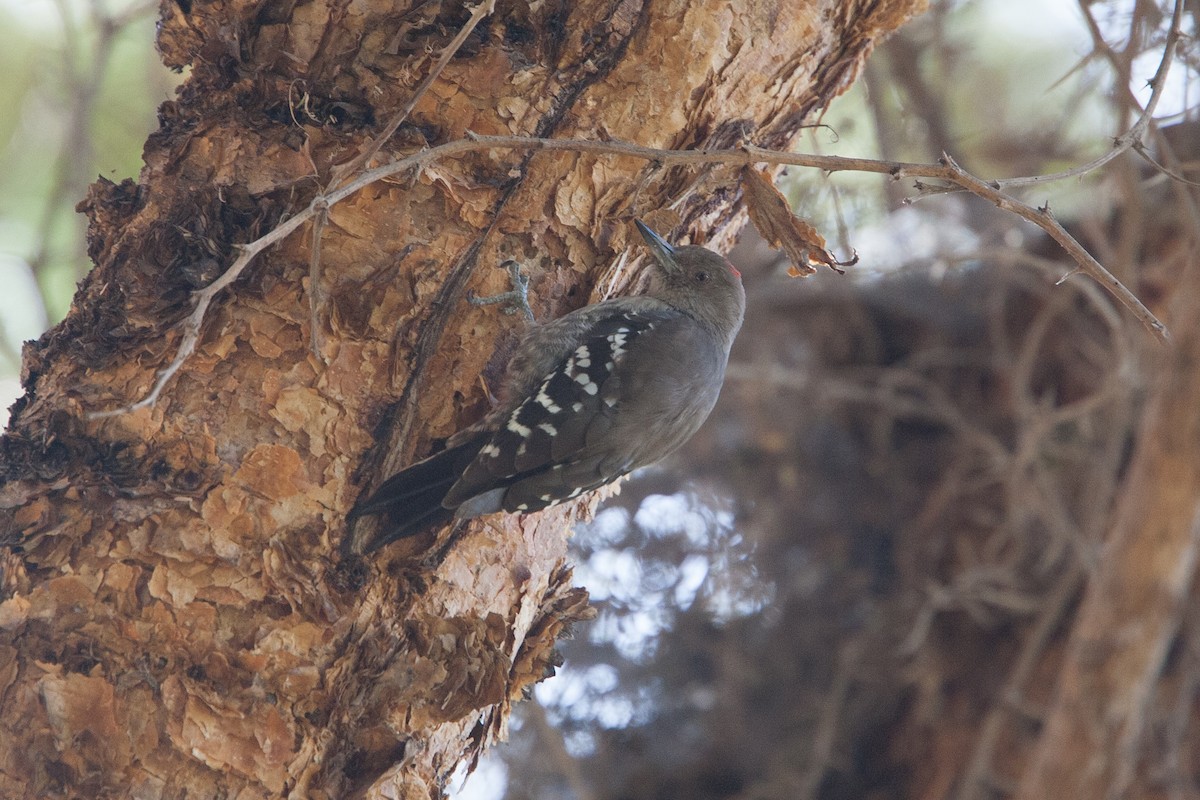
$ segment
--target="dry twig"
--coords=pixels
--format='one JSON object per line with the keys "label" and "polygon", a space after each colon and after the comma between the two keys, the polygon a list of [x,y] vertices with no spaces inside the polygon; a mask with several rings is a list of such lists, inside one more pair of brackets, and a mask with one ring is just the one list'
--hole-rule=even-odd
{"label": "dry twig", "polygon": [[665,164],[719,164],[729,166],[764,164],[802,166],[829,171],[858,171],[890,175],[894,180],[921,178],[946,181],[1036,224],[1062,245],[1077,263],[1077,269],[1096,280],[1162,341],[1168,337],[1166,326],[1054,219],[1048,208],[1034,208],[961,169],[947,154],[936,164],[905,163],[859,158],[779,152],[749,145],[733,149],[663,150],[615,140],[602,141],[511,136],[487,136],[470,133],[464,138],[429,148],[382,166],[365,171],[353,180],[313,200],[308,207],[262,237],[242,247],[242,254],[220,278],[196,293],[197,305],[183,323],[184,336],[174,359],[159,374],[152,389],[143,399],[118,409],[88,412],[89,420],[123,414],[153,405],[167,382],[194,351],[207,308],[217,294],[237,279],[257,254],[280,241],[324,209],[329,208],[376,181],[410,171],[417,171],[432,163],[468,153],[491,150],[546,151],[585,153],[600,156],[622,156]]}
{"label": "dry twig", "polygon": [[412,96],[390,121],[381,134],[369,143],[361,154],[334,171],[334,177],[326,191],[333,189],[347,178],[363,169],[374,157],[399,128],[463,44],[467,38],[482,20],[493,12],[496,0],[483,0],[472,12],[471,16],[463,26],[455,37],[443,50],[441,55],[430,71],[414,91]]}
{"label": "dry twig", "polygon": [[309,270],[310,328],[310,348],[316,359],[321,360],[320,310],[323,303],[324,295],[321,289],[321,272],[320,268],[321,238],[328,219],[328,208],[318,208],[313,220]]}

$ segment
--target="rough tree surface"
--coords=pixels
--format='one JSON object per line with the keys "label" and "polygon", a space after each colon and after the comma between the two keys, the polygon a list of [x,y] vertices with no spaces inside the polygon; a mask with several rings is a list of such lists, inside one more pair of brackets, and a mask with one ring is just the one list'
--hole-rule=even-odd
{"label": "rough tree surface", "polygon": [[[680,237],[726,245],[736,228],[733,173],[665,170],[627,159],[487,152],[373,186],[333,209],[320,239],[316,286],[310,278],[311,227],[264,256],[210,309],[199,348],[152,408],[96,421],[84,415],[143,397],[176,349],[192,292],[220,274],[246,243],[305,206],[405,102],[469,13],[460,3],[253,3],[240,0],[182,0],[164,3],[158,45],[168,66],[192,69],[176,100],[163,104],[138,183],[97,182],[84,202],[95,269],[83,282],[66,321],[25,349],[25,388],[0,452],[5,543],[0,600],[0,797],[439,797],[452,770],[503,735],[512,702],[551,668],[555,636],[587,610],[565,561],[569,523],[587,504],[528,517],[496,517],[471,527],[453,543],[413,540],[356,565],[336,559],[345,513],[360,490],[482,414],[515,319],[464,304],[465,293],[502,290],[506,257],[528,266],[539,317],[556,316],[612,288],[628,289],[635,214]],[[625,139],[657,147],[732,146],[742,141],[782,148],[853,80],[874,43],[923,7],[923,0],[690,2],[564,0],[542,3],[502,2],[472,35],[379,158],[479,132]],[[310,352],[310,291],[318,294],[318,356]]]}

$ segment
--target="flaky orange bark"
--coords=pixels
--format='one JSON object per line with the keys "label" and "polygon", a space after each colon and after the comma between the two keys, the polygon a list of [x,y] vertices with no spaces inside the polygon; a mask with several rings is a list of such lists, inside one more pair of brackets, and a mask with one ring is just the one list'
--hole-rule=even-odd
{"label": "flaky orange bark", "polygon": [[[26,389],[3,445],[7,556],[0,612],[0,795],[6,797],[253,797],[438,796],[453,768],[502,736],[512,701],[548,671],[555,636],[587,608],[564,563],[569,522],[592,502],[531,517],[492,517],[452,541],[411,540],[363,564],[337,560],[345,512],[361,489],[483,413],[496,354],[513,334],[512,319],[464,305],[465,292],[502,289],[506,257],[528,265],[539,316],[555,316],[629,279],[612,271],[629,249],[633,214],[721,246],[733,235],[734,174],[652,170],[630,159],[496,153],[433,166],[399,181],[378,183],[332,208],[319,240],[319,267],[310,279],[311,228],[261,258],[209,311],[198,348],[151,408],[97,420],[86,415],[143,397],[176,350],[192,291],[211,282],[247,243],[305,205],[401,105],[469,13],[458,4],[198,2],[165,2],[159,45],[167,64],[193,70],[175,102],[164,104],[138,184],[96,183],[86,202],[95,268],[80,289],[68,319],[25,352]],[[922,0],[879,2],[584,2],[504,4],[472,35],[380,157],[477,132],[620,138],[663,147],[789,144],[801,126],[852,81],[873,43],[922,7]],[[318,353],[311,352],[309,295],[317,289]],[[652,212],[678,200],[679,215]]]}

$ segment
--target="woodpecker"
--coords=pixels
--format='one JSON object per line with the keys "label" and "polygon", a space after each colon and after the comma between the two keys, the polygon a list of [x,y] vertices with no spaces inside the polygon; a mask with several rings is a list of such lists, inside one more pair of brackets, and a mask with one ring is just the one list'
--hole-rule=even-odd
{"label": "woodpecker", "polygon": [[634,222],[655,257],[647,291],[643,295],[612,299],[579,309],[549,323],[528,330],[510,360],[496,409],[478,423],[451,436],[444,450],[397,473],[351,510],[350,523],[365,515],[383,516],[374,539],[359,545],[348,535],[347,546],[365,555],[388,543],[458,519],[467,519],[497,512],[528,513],[562,502],[614,481],[637,468],[660,460],[690,439],[710,413],[721,389],[731,345],[743,321],[745,298],[740,272],[721,255],[698,245],[674,247],[640,221]]}

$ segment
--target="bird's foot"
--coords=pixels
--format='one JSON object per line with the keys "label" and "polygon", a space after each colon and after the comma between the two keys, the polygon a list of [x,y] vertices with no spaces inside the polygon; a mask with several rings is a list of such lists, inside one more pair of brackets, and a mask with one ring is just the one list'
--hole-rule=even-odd
{"label": "bird's foot", "polygon": [[508,260],[501,265],[509,272],[512,288],[507,292],[495,295],[483,297],[478,297],[468,292],[467,301],[476,306],[498,304],[504,304],[502,311],[507,314],[513,314],[519,311],[532,323],[536,321],[528,300],[529,278],[521,270],[520,266],[516,261]]}

